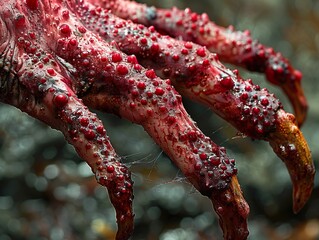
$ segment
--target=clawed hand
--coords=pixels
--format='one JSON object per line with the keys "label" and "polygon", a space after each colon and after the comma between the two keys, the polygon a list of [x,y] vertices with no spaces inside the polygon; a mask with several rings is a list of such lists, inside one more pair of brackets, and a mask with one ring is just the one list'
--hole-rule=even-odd
{"label": "clawed hand", "polygon": [[[293,185],[294,211],[299,212],[313,191],[314,168],[309,148],[299,128],[306,116],[307,104],[300,83],[302,74],[293,68],[283,56],[253,40],[247,32],[243,33],[217,26],[211,22],[206,14],[199,15],[188,10],[160,9],[124,0],[1,0],[0,7],[0,101],[15,106],[32,116],[63,132],[65,137],[92,169],[98,182],[108,189],[110,199],[116,210],[118,226],[117,239],[128,239],[133,233],[133,184],[130,173],[112,147],[103,124],[89,108],[113,113],[141,125],[172,160],[199,192],[211,199],[215,210],[219,216],[225,239],[246,239],[248,234],[247,225],[248,206],[243,197],[236,175],[235,160],[228,157],[224,148],[218,146],[201,132],[184,108],[181,100],[182,96],[204,104],[249,137],[268,141],[275,152],[285,163],[291,176]],[[292,102],[297,117],[285,112],[280,102],[272,94],[240,76],[237,70],[231,71],[220,63],[219,59],[255,71],[264,72],[268,80],[280,86]]]}

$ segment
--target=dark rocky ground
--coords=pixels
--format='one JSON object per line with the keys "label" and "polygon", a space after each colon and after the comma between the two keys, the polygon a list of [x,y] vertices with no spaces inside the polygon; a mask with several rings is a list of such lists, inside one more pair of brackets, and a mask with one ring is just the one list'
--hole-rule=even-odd
{"label": "dark rocky ground", "polygon": [[[32,239],[36,240],[53,239],[113,239],[116,227],[114,213],[105,190],[97,185],[88,167],[76,155],[60,134],[13,108],[5,105],[0,105],[0,240]],[[221,239],[221,233],[209,201],[194,190],[160,150],[140,127],[106,114],[100,114],[111,137],[114,146],[132,171],[135,184],[135,203],[136,222],[134,239],[188,240],[203,239]],[[226,147],[229,154],[237,160],[239,171],[238,175],[246,198],[252,208],[249,221],[250,239],[292,240],[303,239],[319,239],[319,191],[317,177],[313,195],[306,207],[298,214],[294,215],[291,208],[291,185],[286,169],[273,153],[267,143],[236,136],[236,132],[232,127],[205,108],[185,100],[185,105],[202,130],[219,144]],[[319,64],[319,2],[314,0],[262,0],[258,1],[236,0],[215,1],[209,0],[183,0],[147,1],[158,6],[169,7],[175,5],[181,8],[189,7],[198,12],[207,12],[214,21],[224,26],[233,25],[238,29],[249,29],[254,37],[282,52],[290,59],[294,66],[302,71],[304,76],[303,84],[310,106],[308,118],[302,129],[312,151],[316,166],[319,155],[319,134],[318,121],[319,117],[317,72]],[[248,73],[242,70],[241,74],[268,88],[281,99],[287,111],[292,111],[281,91],[268,84],[261,75]]]}

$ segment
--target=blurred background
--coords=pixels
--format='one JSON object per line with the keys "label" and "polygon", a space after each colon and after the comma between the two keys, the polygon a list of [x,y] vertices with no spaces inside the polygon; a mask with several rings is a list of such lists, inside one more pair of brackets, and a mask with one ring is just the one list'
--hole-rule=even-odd
{"label": "blurred background", "polygon": [[[116,228],[114,212],[105,190],[97,185],[89,168],[75,153],[72,147],[68,145],[60,133],[29,117],[15,108],[5,105],[0,105],[0,240],[91,239],[114,239]],[[207,239],[222,239],[222,234],[210,202],[199,194],[186,180],[165,155],[148,136],[141,127],[108,114],[98,113],[103,121],[115,148],[133,173],[135,197],[134,201],[135,221],[135,231],[132,239],[188,240]],[[230,125],[212,113],[206,108],[184,100],[186,108],[202,130],[218,144],[226,147],[229,155],[236,159],[239,171],[238,176],[245,196],[251,208],[249,220],[250,239],[267,240],[278,240],[319,239],[319,200],[318,177],[311,199],[302,211],[296,215],[292,214],[291,186],[288,174],[283,164],[275,155],[267,143],[239,136]],[[319,112],[319,101],[317,73],[319,62],[319,2],[314,0],[261,0],[257,1],[241,0],[226,0],[222,1],[204,0],[172,0],[146,1],[142,2],[165,8],[175,6],[182,8],[189,7],[198,13],[207,12],[212,20],[223,26],[234,25],[237,30],[249,29],[254,38],[282,53],[303,73],[303,86],[310,105],[308,118],[302,129],[311,149],[317,168],[319,156],[319,130],[318,126]],[[268,84],[262,75],[240,70],[241,74],[273,92],[283,103],[287,111],[291,112],[290,104],[280,90]]]}

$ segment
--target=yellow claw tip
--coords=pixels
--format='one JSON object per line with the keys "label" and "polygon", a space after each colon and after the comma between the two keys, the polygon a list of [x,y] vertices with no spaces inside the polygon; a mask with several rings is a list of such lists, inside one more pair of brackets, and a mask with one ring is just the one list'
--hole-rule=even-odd
{"label": "yellow claw tip", "polygon": [[296,213],[302,209],[311,195],[313,189],[315,170],[311,155],[311,153],[307,143],[297,125],[294,116],[283,111],[284,110],[279,110],[277,114],[277,120],[276,131],[270,134],[269,142],[275,152],[282,160],[286,165],[291,178],[293,186],[293,211]]}
{"label": "yellow claw tip", "polygon": [[293,183],[293,212],[296,214],[302,209],[312,194],[315,171],[314,168],[310,167],[305,171],[304,178],[303,180],[296,179]]}

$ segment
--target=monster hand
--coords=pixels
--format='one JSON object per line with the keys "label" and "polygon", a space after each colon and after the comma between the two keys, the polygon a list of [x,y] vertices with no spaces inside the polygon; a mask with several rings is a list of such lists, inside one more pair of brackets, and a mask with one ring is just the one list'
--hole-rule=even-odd
{"label": "monster hand", "polygon": [[[313,187],[314,169],[308,146],[298,127],[294,125],[295,132],[287,128],[283,129],[283,115],[289,115],[283,111],[281,103],[265,89],[253,84],[251,80],[243,80],[239,75],[237,70],[232,72],[219,62],[217,56],[201,46],[190,42],[179,41],[173,38],[159,34],[153,27],[148,28],[119,18],[108,11],[89,4],[78,4],[75,12],[79,13],[79,18],[85,20],[89,11],[90,19],[86,26],[91,30],[101,35],[108,42],[116,42],[119,49],[128,54],[135,54],[140,62],[147,67],[154,68],[159,75],[170,78],[178,91],[184,96],[206,105],[244,134],[255,139],[261,139],[270,142],[276,153],[285,163],[291,176],[294,188],[294,210],[301,208],[310,196]],[[274,143],[278,145],[285,145],[287,140],[293,143],[298,154],[291,160],[292,155],[283,154],[274,147]],[[286,163],[293,162],[293,164]]]}
{"label": "monster hand", "polygon": [[[114,151],[101,120],[87,108],[96,109],[116,114],[142,126],[161,147],[199,192],[210,199],[216,212],[219,216],[225,239],[246,239],[248,234],[247,225],[248,206],[243,197],[236,175],[235,160],[227,156],[225,148],[218,146],[201,132],[183,107],[180,94],[206,105],[245,134],[253,138],[269,141],[274,150],[287,166],[294,185],[294,208],[296,212],[303,206],[312,191],[314,170],[308,146],[294,121],[294,117],[284,111],[279,101],[272,94],[249,81],[245,81],[239,76],[238,71],[230,71],[219,62],[216,55],[210,52],[204,47],[191,42],[179,41],[167,36],[163,36],[156,31],[157,26],[161,32],[171,33],[160,28],[161,22],[155,24],[161,11],[131,2],[120,0],[115,1],[81,0],[2,0],[0,4],[0,101],[13,105],[32,116],[61,131],[69,143],[73,145],[78,153],[91,167],[99,183],[107,188],[110,199],[115,208],[118,226],[117,239],[127,239],[132,235],[134,214],[132,208],[133,193],[130,172]],[[145,24],[154,23],[156,27],[145,27],[116,17],[109,11],[91,4],[100,4],[122,17],[126,18],[120,4],[127,3],[128,10],[135,10],[134,21],[140,20]],[[181,26],[187,27],[186,20],[172,25],[179,31]],[[196,26],[200,19],[198,15],[192,14],[192,20]],[[191,12],[187,10],[183,16],[187,17]],[[169,17],[170,11],[164,13]],[[145,10],[147,15],[141,14]]]}

